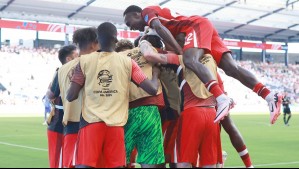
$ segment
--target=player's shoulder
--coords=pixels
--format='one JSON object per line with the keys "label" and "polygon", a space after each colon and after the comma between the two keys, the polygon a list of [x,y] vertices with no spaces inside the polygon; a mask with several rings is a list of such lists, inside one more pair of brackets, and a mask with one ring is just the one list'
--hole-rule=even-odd
{"label": "player's shoulder", "polygon": [[160,6],[156,5],[151,5],[153,6],[148,6],[143,9],[143,11],[152,10],[158,11],[162,9]]}

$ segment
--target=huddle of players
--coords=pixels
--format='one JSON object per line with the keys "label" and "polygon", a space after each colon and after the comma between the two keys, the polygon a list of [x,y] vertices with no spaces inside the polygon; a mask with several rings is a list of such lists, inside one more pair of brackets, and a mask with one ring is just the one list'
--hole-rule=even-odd
{"label": "huddle of players", "polygon": [[[80,48],[80,57],[76,57],[76,46],[65,46],[59,53],[59,58],[63,65],[57,72],[47,96],[55,102],[55,108],[49,121],[49,126],[48,130],[50,167],[76,167],[80,168],[99,167],[122,167],[134,161],[134,153],[138,152],[137,163],[141,164],[143,168],[154,167],[164,167],[164,162],[171,163],[173,167],[214,167],[218,164],[222,164],[222,156],[219,120],[230,137],[233,144],[247,167],[252,167],[248,151],[239,132],[227,115],[234,103],[225,95],[221,80],[217,73],[217,66],[230,51],[224,46],[217,32],[207,19],[197,16],[189,17],[181,16],[173,17],[168,9],[162,9],[157,6],[142,9],[136,6],[130,6],[124,13],[125,22],[132,29],[144,30],[144,26],[148,26],[154,29],[140,40],[136,49],[128,43],[118,43],[116,53],[117,29],[112,23],[103,23],[97,29],[89,28],[78,30],[74,35],[73,40]],[[253,90],[266,99],[273,108],[271,112],[271,124],[276,121],[279,115],[281,96],[273,94],[261,83],[256,83]],[[167,46],[164,50],[161,36]],[[243,68],[238,76],[245,75]],[[256,81],[254,77],[246,76],[252,79]],[[161,67],[157,68],[158,63]]]}

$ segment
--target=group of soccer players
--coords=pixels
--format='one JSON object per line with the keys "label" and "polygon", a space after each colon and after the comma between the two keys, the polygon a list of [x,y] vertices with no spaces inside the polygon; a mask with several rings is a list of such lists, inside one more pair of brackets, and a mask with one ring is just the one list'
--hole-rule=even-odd
{"label": "group of soccer players", "polygon": [[198,16],[188,17],[173,13],[169,9],[156,6],[151,6],[144,9],[133,5],[126,9],[123,16],[126,24],[133,30],[144,32],[143,36],[136,40],[134,45],[129,41],[124,40],[117,42],[117,29],[113,24],[106,22],[102,24],[97,28],[85,28],[76,31],[73,37],[74,45],[66,46],[59,51],[59,58],[63,66],[58,69],[47,94],[54,104],[54,108],[48,121],[49,162],[51,168],[63,167],[68,168],[100,168],[133,167],[137,155],[137,162],[144,168],[164,168],[166,163],[175,168],[208,167],[215,168],[223,165],[220,131],[221,125],[229,135],[233,144],[247,168],[253,167],[248,151],[240,133],[229,116],[229,111],[234,105],[233,100],[226,96],[221,78],[217,72],[218,67],[223,69],[229,76],[234,77],[266,100],[270,108],[270,123],[274,124],[280,114],[280,109],[282,98],[280,94],[272,92],[255,78],[253,74],[238,66],[232,58],[231,53],[223,43],[216,30],[208,19]]}

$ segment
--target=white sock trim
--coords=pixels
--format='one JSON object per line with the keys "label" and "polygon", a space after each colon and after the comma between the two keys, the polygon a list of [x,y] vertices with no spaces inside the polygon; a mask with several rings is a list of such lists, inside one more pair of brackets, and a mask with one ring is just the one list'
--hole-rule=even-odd
{"label": "white sock trim", "polygon": [[182,91],[184,86],[187,82],[186,80],[183,80],[180,86],[180,91]]}
{"label": "white sock trim", "polygon": [[182,66],[179,66],[176,73],[177,75],[178,77],[183,68]]}
{"label": "white sock trim", "polygon": [[211,86],[217,83],[217,81],[213,81],[212,84],[211,82],[207,88],[208,91],[210,91]]}
{"label": "white sock trim", "polygon": [[245,149],[245,150],[239,153],[240,157],[241,157],[249,153],[247,149]]}

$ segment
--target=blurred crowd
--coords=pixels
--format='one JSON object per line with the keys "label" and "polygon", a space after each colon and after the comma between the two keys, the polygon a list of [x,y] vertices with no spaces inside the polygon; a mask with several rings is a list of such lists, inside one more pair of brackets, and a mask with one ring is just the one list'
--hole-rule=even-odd
{"label": "blurred crowd", "polygon": [[57,56],[57,49],[47,49],[43,48],[35,49],[30,49],[15,47],[11,48],[3,47],[0,51],[0,104],[12,105],[27,104],[40,104],[43,96],[44,95],[49,84],[54,75],[56,68],[59,67],[59,62]]}
{"label": "blurred crowd", "polygon": [[[43,97],[56,70],[60,65],[57,55],[57,49],[45,49],[47,48],[29,49],[16,47],[12,48],[3,47],[0,51],[0,104],[12,105],[27,104],[40,104]],[[293,103],[299,103],[299,65],[291,65],[287,67],[282,64],[255,63],[250,61],[243,61],[237,63],[241,66],[245,68],[257,76],[262,83],[274,90],[288,93],[288,96],[292,98]],[[240,82],[228,77],[220,70],[220,72],[223,76],[225,87],[230,97],[234,98],[238,104],[246,105],[267,104],[251,90],[243,86]]]}
{"label": "blurred crowd", "polygon": [[[289,65],[287,68],[284,64],[270,63],[257,63],[250,61],[237,62],[240,66],[250,71],[264,84],[272,90],[280,92],[289,96],[287,97],[291,97],[293,103],[299,103],[299,65]],[[241,102],[241,104],[248,105],[265,104],[264,100],[259,97],[249,89],[245,87],[239,82],[233,79],[223,75],[225,86],[227,91],[231,97],[237,99],[238,102]]]}

